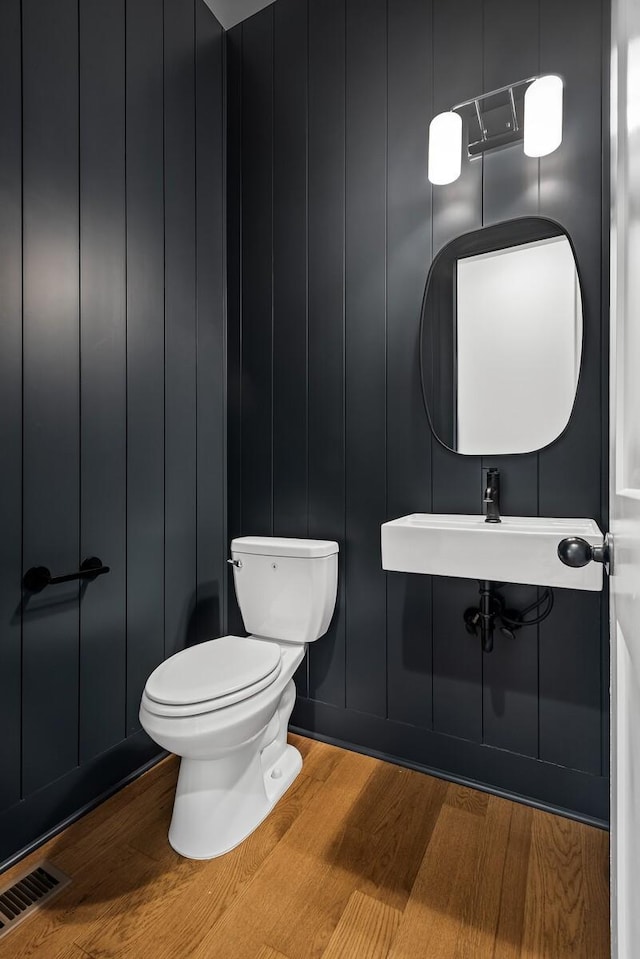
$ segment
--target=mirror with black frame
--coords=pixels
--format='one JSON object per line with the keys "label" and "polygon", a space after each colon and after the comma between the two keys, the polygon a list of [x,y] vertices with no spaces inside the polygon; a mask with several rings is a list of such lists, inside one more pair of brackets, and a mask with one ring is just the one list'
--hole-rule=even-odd
{"label": "mirror with black frame", "polygon": [[583,334],[582,296],[576,259],[570,237],[558,223],[541,217],[526,217],[493,225],[457,237],[438,253],[429,271],[422,308],[419,349],[423,399],[433,433],[444,446],[461,454],[490,455],[528,453],[546,447],[560,436],[569,422],[575,399],[581,363]]}

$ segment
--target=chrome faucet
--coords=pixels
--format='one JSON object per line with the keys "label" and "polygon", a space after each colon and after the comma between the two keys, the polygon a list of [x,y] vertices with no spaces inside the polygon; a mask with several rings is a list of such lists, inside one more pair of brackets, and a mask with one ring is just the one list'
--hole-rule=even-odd
{"label": "chrome faucet", "polygon": [[500,475],[499,470],[495,468],[487,469],[486,487],[483,501],[486,506],[486,523],[501,523],[500,510]]}

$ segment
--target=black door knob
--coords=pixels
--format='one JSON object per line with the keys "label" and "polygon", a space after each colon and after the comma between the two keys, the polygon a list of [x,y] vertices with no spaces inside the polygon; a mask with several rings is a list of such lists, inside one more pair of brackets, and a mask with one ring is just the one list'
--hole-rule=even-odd
{"label": "black door knob", "polygon": [[592,546],[585,540],[579,537],[569,537],[560,541],[557,550],[558,556],[562,563],[570,567],[577,568],[583,567],[594,559],[594,551]]}

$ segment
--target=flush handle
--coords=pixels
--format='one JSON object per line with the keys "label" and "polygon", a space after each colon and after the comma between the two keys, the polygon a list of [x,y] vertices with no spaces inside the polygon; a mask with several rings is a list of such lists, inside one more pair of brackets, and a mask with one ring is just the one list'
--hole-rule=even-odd
{"label": "flush handle", "polygon": [[604,538],[603,544],[594,546],[581,537],[569,537],[560,541],[557,549],[558,557],[564,565],[574,568],[580,568],[585,566],[590,562],[595,562],[603,564],[607,572],[611,574],[612,556],[612,537],[607,533]]}
{"label": "flush handle", "polygon": [[227,563],[233,566],[238,569],[241,569],[243,565],[241,560],[233,559],[229,558],[231,559],[227,559]]}

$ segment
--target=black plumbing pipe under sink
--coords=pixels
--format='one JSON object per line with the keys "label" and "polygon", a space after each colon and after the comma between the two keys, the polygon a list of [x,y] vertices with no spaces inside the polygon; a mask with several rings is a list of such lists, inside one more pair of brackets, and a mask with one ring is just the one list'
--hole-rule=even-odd
{"label": "black plumbing pipe under sink", "polygon": [[489,653],[493,651],[494,639],[494,620],[493,597],[493,589],[491,581],[479,581],[480,590],[479,623],[480,629],[482,648],[484,652]]}

